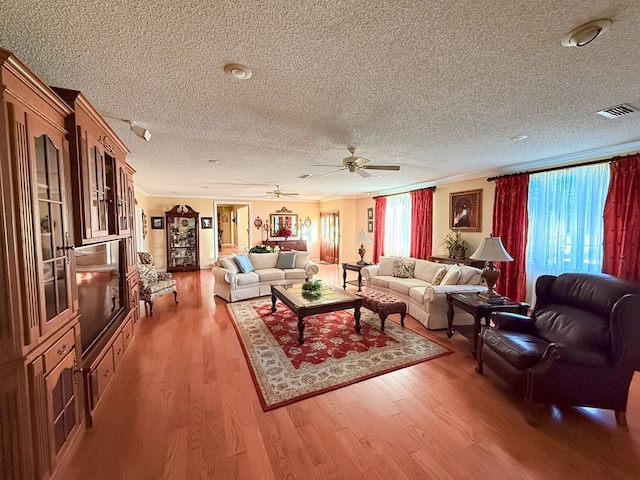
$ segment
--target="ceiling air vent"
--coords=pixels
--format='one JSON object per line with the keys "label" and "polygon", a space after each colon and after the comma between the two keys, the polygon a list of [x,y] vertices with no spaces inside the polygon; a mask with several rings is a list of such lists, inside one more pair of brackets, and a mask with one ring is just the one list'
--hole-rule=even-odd
{"label": "ceiling air vent", "polygon": [[623,104],[616,106],[596,112],[599,114],[607,118],[616,118],[630,114],[639,111],[631,106],[627,104]]}
{"label": "ceiling air vent", "polygon": [[308,178],[312,175],[310,174],[302,174],[297,177],[297,178],[304,179]]}

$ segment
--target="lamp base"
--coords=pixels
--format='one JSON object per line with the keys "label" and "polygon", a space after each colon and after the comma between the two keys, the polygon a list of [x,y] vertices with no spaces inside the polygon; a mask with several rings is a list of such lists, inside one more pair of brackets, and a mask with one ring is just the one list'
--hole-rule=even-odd
{"label": "lamp base", "polygon": [[364,247],[362,243],[358,251],[358,253],[361,257],[360,261],[357,262],[358,265],[366,265],[366,263],[364,260],[364,256],[366,252],[365,248]]}
{"label": "lamp base", "polygon": [[487,291],[478,293],[478,296],[484,299],[488,302],[492,301],[503,300],[503,297],[494,291],[493,290],[489,290]]}

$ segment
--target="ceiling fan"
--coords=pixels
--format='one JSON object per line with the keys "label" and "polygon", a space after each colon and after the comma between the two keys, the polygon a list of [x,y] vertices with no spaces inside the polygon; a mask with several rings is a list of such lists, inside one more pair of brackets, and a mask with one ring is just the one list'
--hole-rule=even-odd
{"label": "ceiling fan", "polygon": [[[349,172],[356,173],[364,178],[370,177],[372,175],[366,171],[369,170],[379,170],[396,171],[400,170],[400,166],[396,165],[366,165],[370,161],[365,158],[355,156],[356,147],[348,147],[347,149],[352,154],[348,157],[345,157],[342,161],[342,167],[337,170],[320,175],[322,177],[334,174],[340,171],[348,170]],[[314,166],[335,166],[333,165],[311,165]]]}
{"label": "ceiling fan", "polygon": [[266,192],[266,196],[270,196],[273,198],[279,198],[285,196],[296,196],[300,194],[296,193],[286,193],[281,189],[279,185],[275,185],[276,188],[274,190]]}

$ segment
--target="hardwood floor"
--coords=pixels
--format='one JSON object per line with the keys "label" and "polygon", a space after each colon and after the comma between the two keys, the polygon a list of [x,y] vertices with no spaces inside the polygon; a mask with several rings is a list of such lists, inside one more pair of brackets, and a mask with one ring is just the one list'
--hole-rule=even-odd
{"label": "hardwood floor", "polygon": [[[449,341],[444,331],[430,332],[408,316],[406,326],[453,349],[456,353],[329,392],[265,413],[261,409],[247,365],[223,300],[213,297],[210,270],[176,274],[180,304],[174,305],[172,295],[155,301],[153,317],[142,317],[139,330],[97,409],[93,428],[84,434],[74,456],[55,478],[76,479],[314,479],[640,479],[640,378],[637,373],[631,388],[626,428],[616,426],[613,411],[579,408],[552,408],[545,412],[537,429],[525,423],[525,406],[508,392],[489,371],[483,376],[475,374],[470,342],[457,334]],[[336,266],[321,265],[321,277],[341,285],[343,271]],[[388,320],[398,321],[395,314]]]}

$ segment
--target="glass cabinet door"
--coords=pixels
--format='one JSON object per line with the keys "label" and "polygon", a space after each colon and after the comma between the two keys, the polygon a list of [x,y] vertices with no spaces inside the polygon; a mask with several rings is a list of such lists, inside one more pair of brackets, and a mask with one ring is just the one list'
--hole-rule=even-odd
{"label": "glass cabinet door", "polygon": [[169,225],[170,233],[170,242],[171,256],[170,267],[192,266],[196,264],[196,218],[174,217]]}

